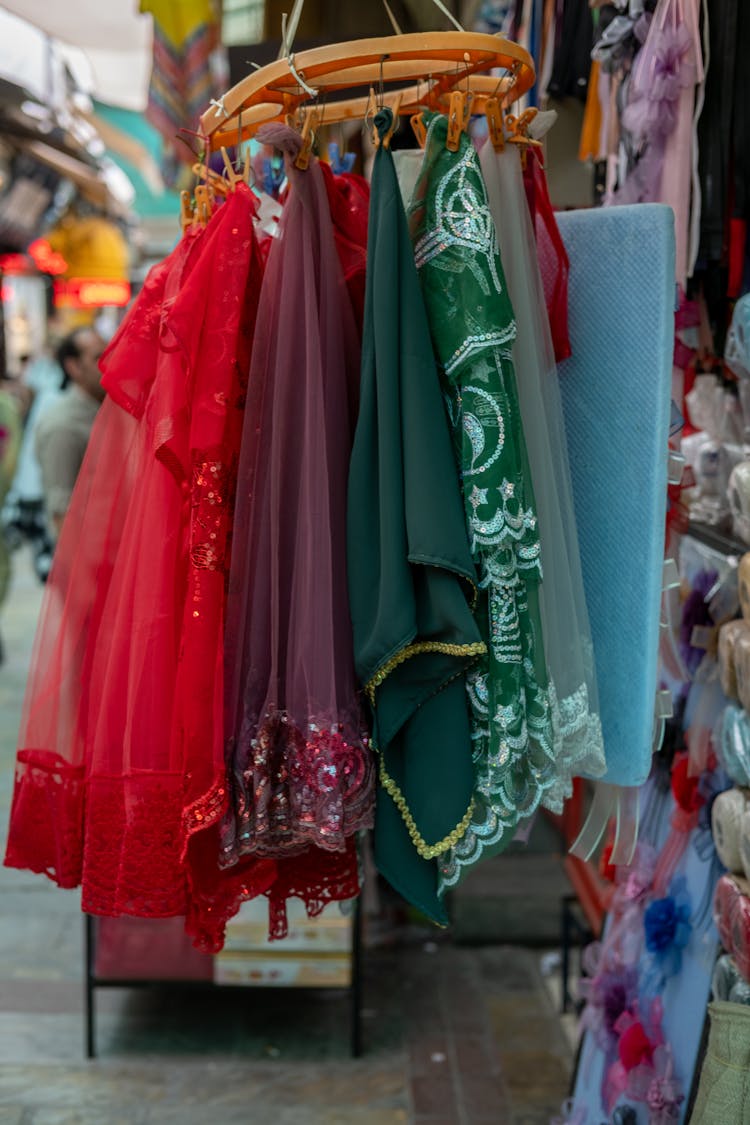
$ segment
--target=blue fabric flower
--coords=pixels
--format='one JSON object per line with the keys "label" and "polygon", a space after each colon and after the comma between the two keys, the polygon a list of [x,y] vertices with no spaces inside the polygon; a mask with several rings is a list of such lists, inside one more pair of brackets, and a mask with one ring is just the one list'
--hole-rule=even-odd
{"label": "blue fabric flower", "polygon": [[684,877],[673,880],[669,895],[651,903],[644,913],[645,943],[652,963],[644,981],[649,992],[661,990],[667,978],[679,972],[682,964],[682,952],[689,942],[692,930],[690,918],[691,906]]}
{"label": "blue fabric flower", "polygon": [[673,944],[678,924],[676,903],[670,895],[652,903],[645,912],[644,921],[646,932],[646,946],[650,952],[659,953],[664,951]]}

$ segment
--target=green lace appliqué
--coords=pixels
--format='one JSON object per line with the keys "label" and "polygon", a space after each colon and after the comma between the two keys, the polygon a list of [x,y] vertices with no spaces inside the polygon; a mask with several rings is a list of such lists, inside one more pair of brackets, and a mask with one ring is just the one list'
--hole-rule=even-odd
{"label": "green lace appliqu\u00e9", "polygon": [[475,808],[470,826],[460,841],[440,859],[440,885],[450,887],[489,849],[497,853],[510,842],[519,820],[533,813],[546,790],[555,783],[553,701],[547,679],[538,597],[541,574],[539,535],[511,356],[516,330],[502,269],[495,231],[475,150],[465,136],[456,155],[445,149],[446,118],[434,117],[430,123],[423,167],[410,211],[414,246],[461,477],[470,543],[479,578],[480,599],[476,612],[489,650],[466,679],[471,712],[475,777]]}

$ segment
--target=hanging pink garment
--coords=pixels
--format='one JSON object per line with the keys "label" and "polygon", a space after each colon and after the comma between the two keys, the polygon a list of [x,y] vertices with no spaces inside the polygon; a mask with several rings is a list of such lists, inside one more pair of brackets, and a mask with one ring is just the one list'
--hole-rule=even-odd
{"label": "hanging pink garment", "polygon": [[225,647],[227,760],[232,806],[222,825],[222,862],[229,870],[243,856],[271,856],[278,860],[278,880],[270,890],[273,934],[284,932],[280,887],[285,884],[314,911],[331,898],[350,897],[359,888],[352,835],[373,823],[374,777],[372,758],[363,729],[355,682],[346,577],[346,485],[360,360],[358,334],[338,255],[324,173],[315,159],[304,172],[293,164],[302,139],[287,127],[267,126],[258,137],[285,152],[290,188],[265,274],[249,378],[238,485]]}
{"label": "hanging pink garment", "polygon": [[[694,147],[697,143],[694,125],[696,89],[704,80],[700,19],[701,0],[673,0],[663,17],[666,24],[670,19],[674,30],[678,26],[688,35],[689,45],[683,58],[676,124],[666,141],[660,195],[661,201],[671,206],[675,214],[676,256],[676,280],[684,292],[687,282],[691,218],[691,190],[699,189],[699,181],[693,175],[693,161]],[[661,15],[657,9],[655,19]]]}
{"label": "hanging pink garment", "polygon": [[700,0],[659,0],[643,46],[635,61],[628,94],[628,103],[622,115],[622,124],[642,151],[628,176],[613,195],[610,202],[621,204],[640,202],[666,202],[675,212],[676,252],[676,280],[684,288],[686,279],[690,225],[690,203],[693,172],[693,118],[696,84],[703,81],[702,47],[699,30]]}

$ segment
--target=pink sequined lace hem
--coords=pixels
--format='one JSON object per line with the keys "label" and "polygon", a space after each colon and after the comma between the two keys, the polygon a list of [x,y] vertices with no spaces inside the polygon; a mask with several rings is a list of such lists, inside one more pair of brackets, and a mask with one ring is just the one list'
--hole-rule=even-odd
{"label": "pink sequined lace hem", "polygon": [[324,851],[344,851],[350,836],[373,825],[375,774],[372,754],[366,735],[357,740],[346,736],[343,724],[312,720],[303,731],[283,710],[269,713],[251,738],[241,735],[246,747],[244,753],[235,750],[230,759],[249,763],[241,774],[235,772],[233,800],[234,811],[224,823],[221,865],[228,866],[247,854],[277,856],[297,855],[312,845]]}

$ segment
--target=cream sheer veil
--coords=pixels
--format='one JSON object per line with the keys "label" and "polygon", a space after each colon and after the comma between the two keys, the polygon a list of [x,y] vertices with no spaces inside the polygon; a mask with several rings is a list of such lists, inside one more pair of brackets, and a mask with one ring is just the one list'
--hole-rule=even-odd
{"label": "cream sheer veil", "polygon": [[554,713],[557,783],[543,796],[545,806],[559,812],[575,776],[600,777],[606,770],[592,643],[582,576],[560,390],[532,223],[529,215],[518,148],[509,144],[498,154],[487,139],[479,156],[518,330],[513,352],[521,412],[539,518],[542,563],[541,612]]}

